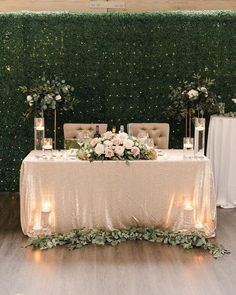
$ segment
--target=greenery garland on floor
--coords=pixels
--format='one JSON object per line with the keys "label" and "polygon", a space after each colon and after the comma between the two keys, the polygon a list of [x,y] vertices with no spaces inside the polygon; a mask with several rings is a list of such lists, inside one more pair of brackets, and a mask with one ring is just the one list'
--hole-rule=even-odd
{"label": "greenery garland on floor", "polygon": [[183,233],[185,232],[174,232],[152,228],[137,228],[133,227],[128,229],[115,230],[111,231],[106,231],[94,229],[90,230],[82,229],[77,229],[65,234],[54,234],[50,236],[40,236],[31,238],[28,246],[32,246],[34,249],[38,248],[42,250],[56,247],[66,245],[71,249],[76,249],[90,244],[101,245],[108,245],[115,246],[125,241],[146,241],[174,245],[178,245],[186,249],[200,248],[209,252],[215,258],[221,257],[225,254],[231,253],[221,245],[212,242],[201,233],[197,232]]}

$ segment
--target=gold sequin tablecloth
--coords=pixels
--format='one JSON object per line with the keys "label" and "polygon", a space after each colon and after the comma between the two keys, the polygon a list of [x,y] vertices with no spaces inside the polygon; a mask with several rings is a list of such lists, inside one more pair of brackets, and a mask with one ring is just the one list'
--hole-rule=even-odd
{"label": "gold sequin tablecloth", "polygon": [[24,234],[28,235],[39,217],[44,201],[51,205],[50,223],[53,231],[64,233],[76,228],[96,228],[110,230],[117,228],[126,228],[132,226],[150,226],[166,228],[174,230],[183,230],[189,227],[189,221],[191,228],[199,228],[209,236],[214,236],[216,220],[216,205],[211,166],[208,159],[184,159],[182,150],[166,150],[163,156],[159,156],[157,160],[143,161],[130,161],[128,165],[122,161],[98,161],[92,162],[77,160],[69,160],[63,157],[59,159],[44,160],[37,157],[41,151],[32,151],[22,162],[20,178],[21,224]]}

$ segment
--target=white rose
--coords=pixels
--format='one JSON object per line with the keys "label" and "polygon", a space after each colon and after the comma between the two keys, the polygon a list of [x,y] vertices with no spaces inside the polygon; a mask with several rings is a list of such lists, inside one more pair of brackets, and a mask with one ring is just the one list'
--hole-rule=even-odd
{"label": "white rose", "polygon": [[105,140],[106,139],[110,140],[114,135],[111,131],[106,131],[108,132],[105,132],[103,136]]}
{"label": "white rose", "polygon": [[129,137],[127,133],[123,132],[120,133],[115,136],[120,139],[122,142],[126,140],[127,138],[128,140],[128,136]]}
{"label": "white rose", "polygon": [[61,95],[56,95],[55,97],[56,101],[62,100],[61,99]]}
{"label": "white rose", "polygon": [[100,141],[100,139],[98,138],[93,138],[90,143],[92,147],[95,147],[97,143],[101,142]]}
{"label": "white rose", "polygon": [[110,140],[106,140],[102,143],[107,147],[111,147],[113,144]]}
{"label": "white rose", "polygon": [[140,154],[140,150],[137,146],[133,146],[131,149],[131,152],[135,155],[133,156],[138,156]]}
{"label": "white rose", "polygon": [[121,146],[117,145],[115,148],[115,153],[119,156],[123,156],[125,148],[123,147],[125,146]]}
{"label": "white rose", "polygon": [[127,139],[125,140],[124,140],[123,144],[126,149],[131,149],[133,147],[134,143],[132,140],[128,139]]}
{"label": "white rose", "polygon": [[105,150],[105,157],[110,158],[114,156],[114,153],[112,149],[108,147],[106,147]]}
{"label": "white rose", "polygon": [[27,95],[26,99],[27,99],[28,102],[32,101],[33,99],[31,95]]}
{"label": "white rose", "polygon": [[191,89],[193,90],[190,90],[187,94],[189,97],[189,99],[197,98],[199,94],[197,90]]}
{"label": "white rose", "polygon": [[104,154],[105,148],[103,144],[99,143],[98,143],[95,148],[95,151],[98,156],[100,156],[100,155]]}

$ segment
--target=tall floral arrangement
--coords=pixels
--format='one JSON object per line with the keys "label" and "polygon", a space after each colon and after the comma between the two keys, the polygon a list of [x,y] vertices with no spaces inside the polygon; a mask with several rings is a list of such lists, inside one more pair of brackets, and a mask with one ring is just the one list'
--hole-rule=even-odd
{"label": "tall floral arrangement", "polygon": [[191,123],[193,117],[199,117],[208,116],[215,113],[219,113],[218,100],[221,96],[217,96],[212,90],[212,86],[215,84],[215,80],[207,78],[203,78],[198,74],[194,74],[192,82],[184,81],[176,87],[170,86],[170,92],[169,97],[170,101],[170,105],[167,109],[167,116],[170,118],[175,118],[175,120],[180,122],[185,119],[186,129],[186,136],[191,136]]}
{"label": "tall floral arrangement", "polygon": [[44,75],[40,80],[35,83],[35,85],[29,87],[25,86],[20,86],[19,89],[25,96],[25,102],[28,106],[28,110],[26,111],[25,116],[27,117],[32,114],[35,116],[43,116],[44,111],[57,110],[63,110],[65,111],[74,109],[74,107],[79,101],[75,99],[74,92],[74,87],[66,83],[66,81],[57,77],[52,80],[47,80]]}
{"label": "tall floral arrangement", "polygon": [[80,149],[79,148],[78,155],[79,159],[94,161],[95,160],[135,160],[140,159],[147,160],[156,159],[157,156],[156,152],[153,148],[149,148],[146,144],[142,144],[137,138],[130,136],[125,132],[117,134],[113,134],[112,132],[108,131],[100,138],[96,138],[92,139],[89,143],[84,143]]}

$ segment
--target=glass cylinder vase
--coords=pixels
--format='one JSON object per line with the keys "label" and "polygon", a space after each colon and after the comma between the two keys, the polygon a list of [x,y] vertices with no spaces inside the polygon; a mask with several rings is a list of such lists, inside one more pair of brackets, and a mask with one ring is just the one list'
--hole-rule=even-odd
{"label": "glass cylinder vase", "polygon": [[193,150],[194,144],[193,145],[194,139],[190,137],[184,137],[183,140],[183,152],[184,158],[189,159],[193,158],[194,154]]}
{"label": "glass cylinder vase", "polygon": [[194,156],[197,158],[202,158],[204,157],[205,147],[205,118],[195,118],[195,122],[194,137]]}
{"label": "glass cylinder vase", "polygon": [[37,150],[42,150],[43,148],[43,140],[45,136],[45,129],[44,118],[40,117],[38,118],[34,118],[34,149]]}

